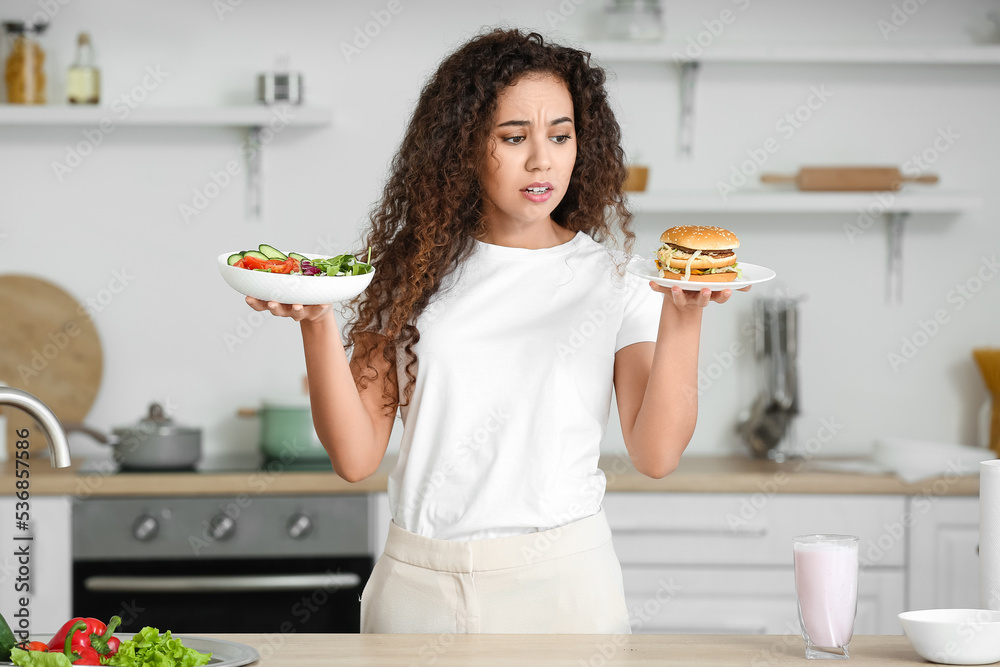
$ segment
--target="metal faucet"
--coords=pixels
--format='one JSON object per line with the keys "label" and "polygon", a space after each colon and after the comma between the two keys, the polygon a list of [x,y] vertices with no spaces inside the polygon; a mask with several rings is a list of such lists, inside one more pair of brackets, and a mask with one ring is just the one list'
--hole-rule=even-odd
{"label": "metal faucet", "polygon": [[67,439],[59,420],[49,407],[36,397],[20,389],[7,386],[0,386],[0,405],[7,405],[20,408],[29,414],[40,424],[48,439],[51,465],[56,468],[64,468],[71,466],[71,455]]}

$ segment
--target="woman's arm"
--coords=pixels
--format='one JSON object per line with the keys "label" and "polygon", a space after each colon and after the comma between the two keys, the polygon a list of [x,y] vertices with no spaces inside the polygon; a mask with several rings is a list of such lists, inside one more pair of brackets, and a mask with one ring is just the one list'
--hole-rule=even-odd
{"label": "woman's arm", "polygon": [[693,434],[697,418],[698,400],[697,379],[700,333],[703,308],[713,301],[723,303],[731,297],[732,290],[687,292],[678,288],[665,288],[651,284],[654,289],[665,293],[662,306],[656,343],[646,342],[633,344],[619,350],[615,357],[614,385],[625,444],[634,465],[639,472],[654,478],[662,478],[674,470]]}
{"label": "woman's arm", "polygon": [[[317,435],[330,457],[335,473],[349,482],[359,481],[373,474],[384,457],[395,417],[395,409],[384,409],[383,378],[389,377],[390,399],[395,401],[398,395],[394,365],[382,359],[382,343],[374,336],[363,338],[357,343],[352,360],[348,361],[333,310],[328,306],[287,305],[248,298],[247,302],[255,309],[300,321],[306,363],[313,420]],[[375,347],[370,357],[374,370],[362,368],[354,359],[364,358],[368,346]],[[364,372],[368,378],[367,387],[359,390],[356,380]]]}
{"label": "woman's arm", "polygon": [[[350,482],[360,481],[374,473],[384,457],[395,417],[395,409],[384,408],[386,399],[383,394],[384,378],[389,377],[390,397],[394,402],[398,395],[394,365],[387,364],[382,357],[382,345],[373,335],[358,342],[352,360],[348,362],[336,321],[331,311],[326,317],[316,320],[304,320],[301,324],[313,419],[317,434],[324,446],[338,475]],[[364,358],[368,347],[373,347],[370,357],[374,371],[363,368],[355,359]],[[367,385],[361,390],[355,382],[363,373],[367,378]]]}

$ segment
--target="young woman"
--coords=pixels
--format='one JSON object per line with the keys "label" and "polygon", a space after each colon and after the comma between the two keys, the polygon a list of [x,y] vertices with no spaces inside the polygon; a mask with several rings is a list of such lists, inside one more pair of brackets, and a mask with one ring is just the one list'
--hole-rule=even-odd
{"label": "young woman", "polygon": [[423,90],[367,233],[377,271],[368,290],[352,304],[357,312],[347,331],[349,361],[332,308],[248,301],[253,308],[300,321],[315,425],[338,475],[352,482],[373,474],[383,458],[398,408],[405,424],[398,461],[388,480],[392,520],[386,546],[362,595],[362,632],[630,633],[620,568],[601,506],[606,480],[597,463],[614,387],[626,446],[637,471],[659,479],[673,471],[696,426],[698,345],[703,308],[711,301],[725,302],[732,292],[667,290],[623,272],[626,255],[605,248],[618,232],[629,251],[634,238],[621,190],[626,175],[619,128],[606,98],[604,73],[581,51],[548,44],[538,34],[498,30],[476,37],[445,59]]}

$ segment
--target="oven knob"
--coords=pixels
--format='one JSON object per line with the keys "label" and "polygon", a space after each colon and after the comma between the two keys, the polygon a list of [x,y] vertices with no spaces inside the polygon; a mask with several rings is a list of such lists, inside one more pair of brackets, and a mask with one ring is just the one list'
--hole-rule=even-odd
{"label": "oven knob", "polygon": [[236,523],[232,518],[223,513],[220,513],[213,517],[208,526],[210,535],[216,540],[225,540],[230,538],[235,531]]}
{"label": "oven knob", "polygon": [[155,537],[158,531],[159,525],[156,519],[148,515],[142,515],[136,519],[132,526],[132,533],[135,538],[140,541],[150,541]]}
{"label": "oven knob", "polygon": [[312,520],[304,514],[300,514],[293,515],[287,524],[287,532],[290,537],[294,539],[301,539],[306,537],[312,532],[313,526]]}

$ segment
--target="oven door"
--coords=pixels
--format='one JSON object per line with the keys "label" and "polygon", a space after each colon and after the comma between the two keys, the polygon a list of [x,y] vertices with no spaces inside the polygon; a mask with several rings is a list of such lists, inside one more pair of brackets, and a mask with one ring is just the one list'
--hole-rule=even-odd
{"label": "oven door", "polygon": [[326,558],[213,559],[133,561],[79,561],[74,564],[73,614],[77,616],[107,618],[118,614],[122,619],[121,632],[136,632],[146,625],[179,633],[355,633],[360,631],[360,596],[372,569],[371,556]]}

